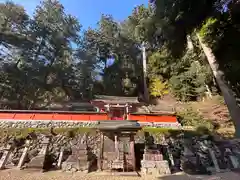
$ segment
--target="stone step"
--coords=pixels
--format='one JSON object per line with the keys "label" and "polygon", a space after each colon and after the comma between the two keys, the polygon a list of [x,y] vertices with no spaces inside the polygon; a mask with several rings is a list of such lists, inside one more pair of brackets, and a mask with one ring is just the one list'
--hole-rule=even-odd
{"label": "stone step", "polygon": [[162,161],[163,159],[163,155],[161,154],[144,154],[143,156],[143,160],[154,161]]}

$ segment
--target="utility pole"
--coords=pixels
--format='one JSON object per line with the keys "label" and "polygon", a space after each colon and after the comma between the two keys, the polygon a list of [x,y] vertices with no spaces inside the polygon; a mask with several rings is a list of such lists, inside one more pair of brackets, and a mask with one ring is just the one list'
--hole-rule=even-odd
{"label": "utility pole", "polygon": [[142,43],[142,47],[141,50],[142,48],[143,63],[143,77],[144,93],[144,98],[147,103],[149,102],[149,96],[147,84],[147,68],[146,55],[146,51],[145,42]]}

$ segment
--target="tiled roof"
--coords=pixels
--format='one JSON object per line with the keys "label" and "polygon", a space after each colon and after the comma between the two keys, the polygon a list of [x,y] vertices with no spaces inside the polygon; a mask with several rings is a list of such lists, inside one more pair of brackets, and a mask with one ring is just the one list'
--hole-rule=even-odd
{"label": "tiled roof", "polygon": [[128,103],[132,104],[136,103],[135,104],[139,103],[138,98],[139,97],[129,97],[115,96],[111,96],[99,95],[94,97],[96,98],[92,101],[101,101],[105,103],[119,104],[123,104]]}

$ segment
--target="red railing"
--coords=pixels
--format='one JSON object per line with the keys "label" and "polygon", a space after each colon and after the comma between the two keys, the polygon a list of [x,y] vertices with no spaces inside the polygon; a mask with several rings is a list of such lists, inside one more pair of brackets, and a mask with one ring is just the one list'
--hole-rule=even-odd
{"label": "red railing", "polygon": [[108,120],[108,115],[106,114],[101,113],[100,115],[99,113],[93,114],[83,114],[85,113],[77,114],[57,114],[51,113],[53,114],[35,113],[0,113],[0,120],[34,120],[41,121],[48,120],[53,121],[51,120],[56,120],[69,121],[67,120],[74,121],[93,121],[104,120]]}
{"label": "red railing", "polygon": [[130,114],[129,117],[128,115],[129,120],[138,120],[140,122],[153,122],[158,123],[160,122],[173,123],[177,122],[177,117],[174,115],[148,115],[144,114],[144,115],[139,114],[135,115]]}
{"label": "red railing", "polygon": [[[109,120],[109,117],[107,113],[89,112],[66,112],[62,111],[62,112],[41,111],[35,111],[37,112],[31,111],[22,111],[24,112],[18,111],[3,111],[1,112],[0,113],[0,121],[3,120],[27,120],[46,121],[44,120],[51,121],[57,120],[66,121],[92,121]],[[129,120],[138,120],[141,124],[141,122],[158,123],[176,123],[178,118],[174,115],[163,115],[157,114],[159,115],[143,114],[131,114],[127,116]],[[122,120],[122,118],[116,118],[118,119],[113,119],[116,120]]]}

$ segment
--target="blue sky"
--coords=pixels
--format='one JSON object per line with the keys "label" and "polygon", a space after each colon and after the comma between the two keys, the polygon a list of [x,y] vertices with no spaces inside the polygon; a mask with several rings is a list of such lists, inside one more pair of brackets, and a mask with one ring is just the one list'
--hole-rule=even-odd
{"label": "blue sky", "polygon": [[[67,13],[69,13],[78,18],[79,22],[83,25],[83,29],[87,29],[89,27],[96,27],[97,22],[99,21],[102,14],[109,14],[113,15],[114,19],[118,21],[121,21],[128,17],[132,12],[133,8],[139,5],[143,4],[147,5],[149,0],[60,0],[60,1],[63,5],[64,6]],[[35,7],[43,0],[10,0],[25,7],[25,11],[26,10],[28,14],[32,15],[34,12]],[[109,58],[108,62],[108,66],[112,64],[114,60]],[[6,0],[0,0],[0,4],[2,2],[6,2]]]}
{"label": "blue sky", "polygon": [[[147,4],[149,0],[60,0],[60,1],[64,6],[67,12],[70,13],[78,18],[84,29],[88,28],[89,26],[91,27],[95,27],[97,22],[100,18],[101,14],[109,14],[113,15],[114,19],[115,19],[119,21],[123,20],[128,17],[131,13],[133,8],[137,5],[143,4]],[[33,14],[35,6],[42,0],[11,0],[14,2],[24,6],[27,11],[29,14]],[[0,2],[4,2],[7,0],[0,0]]]}

